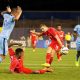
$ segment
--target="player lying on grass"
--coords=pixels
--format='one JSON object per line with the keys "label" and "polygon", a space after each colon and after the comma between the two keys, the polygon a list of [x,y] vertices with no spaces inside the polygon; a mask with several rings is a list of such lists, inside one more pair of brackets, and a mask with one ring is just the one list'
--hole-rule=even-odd
{"label": "player lying on grass", "polygon": [[41,33],[35,32],[34,33],[38,36],[40,36],[45,35],[51,39],[51,41],[50,46],[49,44],[46,54],[47,52],[46,57],[46,63],[44,64],[43,65],[48,68],[50,68],[50,66],[53,60],[55,52],[56,53],[58,53],[63,46],[63,45],[58,34],[56,29],[51,27],[47,27],[45,24],[41,24],[40,27],[40,29],[43,31]]}
{"label": "player lying on grass", "polygon": [[9,50],[8,48],[9,52],[9,55],[11,60],[10,67],[10,72],[13,73],[19,73],[32,74],[32,73],[37,74],[42,74],[46,72],[47,71],[49,71],[47,69],[35,70],[33,70],[29,68],[24,67],[23,62],[23,58],[24,52],[22,48],[18,48],[14,51],[11,47],[14,45],[18,45],[21,46],[20,42],[19,44],[17,43],[11,43],[9,46]]}

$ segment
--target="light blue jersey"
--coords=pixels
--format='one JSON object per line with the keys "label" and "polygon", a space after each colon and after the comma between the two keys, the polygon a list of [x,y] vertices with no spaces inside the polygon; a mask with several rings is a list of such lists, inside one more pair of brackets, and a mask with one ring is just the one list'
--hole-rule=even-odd
{"label": "light blue jersey", "polygon": [[6,14],[3,14],[4,21],[3,22],[3,29],[1,33],[0,32],[0,37],[2,37],[8,40],[13,29],[15,25],[14,16],[10,15],[12,14],[4,13]]}
{"label": "light blue jersey", "polygon": [[80,25],[76,25],[74,29],[74,32],[75,30],[80,37]]}
{"label": "light blue jersey", "polygon": [[3,56],[7,55],[8,47],[8,45],[7,40],[8,40],[13,29],[15,25],[14,16],[12,16],[12,15],[8,13],[4,13],[3,16],[4,19],[3,24],[3,28],[1,33],[0,34],[0,54],[5,55]]}
{"label": "light blue jersey", "polygon": [[76,31],[78,35],[76,41],[76,48],[79,52],[80,50],[80,25],[76,25],[74,29],[74,31]]}

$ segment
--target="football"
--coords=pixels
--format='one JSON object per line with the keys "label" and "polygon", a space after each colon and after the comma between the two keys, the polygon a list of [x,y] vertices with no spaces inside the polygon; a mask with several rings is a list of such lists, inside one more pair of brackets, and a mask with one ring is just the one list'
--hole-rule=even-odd
{"label": "football", "polygon": [[62,49],[61,47],[61,53],[64,54],[68,54],[69,53],[69,49],[67,47],[63,47]]}

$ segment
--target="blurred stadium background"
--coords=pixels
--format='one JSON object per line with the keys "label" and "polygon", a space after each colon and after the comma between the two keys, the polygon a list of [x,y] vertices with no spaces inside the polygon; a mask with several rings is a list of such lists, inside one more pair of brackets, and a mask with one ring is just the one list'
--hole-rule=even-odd
{"label": "blurred stadium background", "polygon": [[[10,40],[18,40],[25,39],[26,42],[28,40],[30,35],[29,34],[30,29],[34,28],[37,30],[35,31],[40,31],[39,26],[39,25],[43,23],[49,26],[57,28],[55,27],[59,24],[63,25],[62,26],[62,28],[65,33],[70,32],[72,33],[73,31],[74,26],[80,22],[80,11],[76,11],[79,10],[79,2],[75,2],[76,1],[69,2],[65,0],[66,1],[57,0],[51,1],[53,0],[47,0],[46,2],[42,0],[33,0],[35,1],[29,0],[0,0],[0,7],[1,5],[0,9],[1,11],[5,10],[5,7],[9,5],[12,9],[13,8],[19,5],[19,7],[20,5],[23,11],[23,13],[19,21],[16,21],[16,25],[11,35]],[[0,26],[2,26],[3,19],[1,15],[0,16]],[[42,37],[44,38],[40,38],[41,41],[43,39],[46,40],[46,37]],[[75,8],[75,5],[74,7],[75,3],[77,4]],[[26,43],[27,45],[27,42]],[[28,48],[28,45],[27,46]]]}
{"label": "blurred stadium background", "polygon": [[[70,11],[23,11],[23,13],[19,21],[16,21],[16,24],[14,29],[11,35],[10,40],[20,41],[22,40],[23,42],[22,43],[28,47],[30,47],[30,44],[27,43],[31,43],[29,41],[30,33],[30,29],[34,28],[36,31],[40,31],[40,26],[39,28],[40,24],[45,24],[49,26],[50,27],[55,27],[56,29],[57,25],[61,24],[62,25],[62,29],[65,33],[66,34],[68,32],[70,32],[72,35],[73,29],[75,26],[75,25],[79,24],[80,20],[79,21],[80,17],[80,12]],[[1,15],[0,18],[0,26],[2,26],[3,19]],[[48,39],[44,36],[43,38],[39,38],[39,40],[44,40]],[[43,46],[42,44],[41,48]],[[39,44],[38,46],[40,47]]]}

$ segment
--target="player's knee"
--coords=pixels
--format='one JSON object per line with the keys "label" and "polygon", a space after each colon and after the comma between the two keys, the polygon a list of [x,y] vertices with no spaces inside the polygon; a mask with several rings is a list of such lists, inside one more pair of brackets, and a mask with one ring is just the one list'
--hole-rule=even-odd
{"label": "player's knee", "polygon": [[50,47],[48,47],[47,52],[47,53],[51,53],[52,52],[52,48]]}

